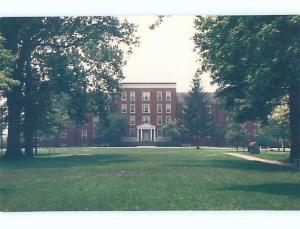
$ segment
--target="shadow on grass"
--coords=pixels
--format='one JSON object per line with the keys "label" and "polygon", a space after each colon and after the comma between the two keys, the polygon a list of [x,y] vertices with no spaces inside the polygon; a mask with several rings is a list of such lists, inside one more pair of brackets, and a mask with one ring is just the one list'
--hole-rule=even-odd
{"label": "shadow on grass", "polygon": [[254,170],[261,171],[284,172],[291,172],[296,170],[281,167],[274,165],[266,164],[264,163],[251,161],[243,160],[233,160],[227,159],[229,160],[201,160],[183,161],[180,163],[169,164],[166,166],[173,167],[181,167],[208,168],[217,168],[232,169],[251,170],[256,171]]}
{"label": "shadow on grass", "polygon": [[103,166],[113,164],[126,163],[130,163],[138,161],[134,158],[130,158],[126,155],[122,154],[94,154],[92,155],[68,155],[56,157],[39,157],[31,159],[18,160],[6,161],[0,161],[0,166],[3,167],[17,169],[21,169],[28,168],[32,169],[49,168],[65,168],[77,166]]}
{"label": "shadow on grass", "polygon": [[290,183],[269,183],[265,184],[247,185],[235,185],[228,188],[221,189],[224,191],[224,190],[231,191],[239,191],[252,192],[256,192],[270,194],[277,195],[288,196],[296,198],[300,198],[300,184]]}

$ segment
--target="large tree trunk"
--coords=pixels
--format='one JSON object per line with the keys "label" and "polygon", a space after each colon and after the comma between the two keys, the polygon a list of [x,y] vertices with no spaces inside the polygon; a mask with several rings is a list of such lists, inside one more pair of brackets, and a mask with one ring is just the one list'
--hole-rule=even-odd
{"label": "large tree trunk", "polygon": [[8,130],[7,145],[7,149],[4,158],[17,158],[22,156],[21,145],[21,140],[20,142],[21,134],[21,121],[22,103],[21,99],[22,99],[21,91],[20,87],[16,87],[7,95],[8,117]]}
{"label": "large tree trunk", "polygon": [[33,157],[34,155],[33,151],[34,145],[34,134],[36,130],[36,125],[35,125],[37,121],[35,115],[35,99],[34,92],[36,88],[34,87],[35,81],[34,83],[34,78],[31,71],[30,60],[31,51],[27,51],[28,55],[27,54],[26,69],[25,91],[24,102],[24,121],[23,125],[24,129],[25,153],[26,158],[27,157]]}
{"label": "large tree trunk", "polygon": [[290,87],[289,90],[289,104],[290,112],[289,116],[290,122],[291,144],[291,149],[289,161],[292,163],[294,163],[296,159],[300,159],[300,77],[292,82]]}

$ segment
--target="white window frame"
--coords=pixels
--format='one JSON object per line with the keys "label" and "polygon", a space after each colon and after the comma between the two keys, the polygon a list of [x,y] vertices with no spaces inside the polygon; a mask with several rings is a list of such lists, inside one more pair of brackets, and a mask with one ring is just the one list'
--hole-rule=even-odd
{"label": "white window frame", "polygon": [[163,136],[162,129],[161,128],[157,128],[157,134],[156,132],[157,136],[158,137],[162,137]]}
{"label": "white window frame", "polygon": [[171,100],[172,96],[172,92],[170,91],[166,91],[166,101],[171,101],[172,99]]}
{"label": "white window frame", "polygon": [[142,101],[150,101],[150,92],[142,92]]}
{"label": "white window frame", "polygon": [[[129,121],[130,125],[135,125],[136,123],[136,117],[134,116],[130,116],[130,120]],[[133,121],[133,122],[132,123],[132,121]]]}
{"label": "white window frame", "polygon": [[[163,117],[161,116],[157,116],[157,125],[163,125]],[[160,119],[160,123],[159,121]]]}
{"label": "white window frame", "polygon": [[166,116],[166,124],[168,124],[171,120],[172,122],[171,116]]}
{"label": "white window frame", "polygon": [[135,101],[135,97],[136,99],[135,95],[135,91],[130,91],[130,101]]}
{"label": "white window frame", "polygon": [[[149,115],[143,115],[142,118],[142,124],[149,123],[147,124],[151,124],[151,116]],[[146,119],[148,119],[148,122],[145,122]]]}
{"label": "white window frame", "polygon": [[122,91],[121,100],[123,101],[127,101],[127,91],[125,90],[126,91]]}
{"label": "white window frame", "polygon": [[[150,108],[150,104],[142,104],[142,113],[147,113],[151,113]],[[147,110],[143,108],[148,107],[148,112],[146,111]]]}
{"label": "white window frame", "polygon": [[171,104],[166,104],[166,113],[171,114],[169,113],[173,113],[172,112],[171,106],[172,108]]}
{"label": "white window frame", "polygon": [[[157,101],[162,101],[163,99],[163,95],[162,91],[157,91]],[[160,98],[159,96],[160,94]]]}
{"label": "white window frame", "polygon": [[[121,106],[121,113],[127,113],[127,104],[124,104],[124,102]],[[124,108],[126,109],[123,109]]]}
{"label": "white window frame", "polygon": [[64,129],[60,131],[60,138],[62,139],[66,139],[68,136],[67,137],[68,133],[67,135],[67,131],[68,130]]}
{"label": "white window frame", "polygon": [[[130,128],[129,131],[129,137],[133,138],[134,137],[136,137],[136,129],[134,128]],[[132,137],[132,132],[133,132],[133,136]]]}
{"label": "white window frame", "polygon": [[81,138],[83,139],[87,139],[87,129],[82,129],[81,132]]}
{"label": "white window frame", "polygon": [[[130,104],[130,113],[135,113],[135,104]],[[131,109],[133,106],[133,110]]]}
{"label": "white window frame", "polygon": [[[157,104],[157,113],[159,113],[163,113],[163,108],[162,104]],[[161,108],[160,111],[160,112],[159,111],[159,106]]]}

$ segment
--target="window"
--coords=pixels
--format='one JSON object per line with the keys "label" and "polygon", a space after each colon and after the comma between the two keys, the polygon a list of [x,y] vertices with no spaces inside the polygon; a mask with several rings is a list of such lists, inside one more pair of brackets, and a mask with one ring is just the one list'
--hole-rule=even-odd
{"label": "window", "polygon": [[157,113],[162,113],[162,104],[157,104]]}
{"label": "window", "polygon": [[134,128],[130,128],[129,132],[130,131],[129,135],[130,133],[130,137],[136,137],[136,129]]}
{"label": "window", "polygon": [[162,129],[161,128],[157,128],[157,137],[162,137]]}
{"label": "window", "polygon": [[127,91],[123,91],[122,94],[121,100],[126,101],[127,101]]}
{"label": "window", "polygon": [[130,104],[130,113],[135,113],[135,104]]}
{"label": "window", "polygon": [[157,91],[157,101],[162,101],[162,91]]}
{"label": "window", "polygon": [[85,129],[84,128],[81,132],[82,139],[83,138],[87,138],[87,130]]}
{"label": "window", "polygon": [[130,116],[130,125],[135,125],[135,116]]}
{"label": "window", "polygon": [[166,124],[170,122],[171,120],[171,116],[166,116]]}
{"label": "window", "polygon": [[171,113],[171,104],[166,104],[166,113]]}
{"label": "window", "polygon": [[130,101],[135,101],[135,91],[130,91]]}
{"label": "window", "polygon": [[150,92],[142,92],[142,101],[150,101]]}
{"label": "window", "polygon": [[142,124],[147,123],[151,124],[150,123],[150,116],[142,116]]}
{"label": "window", "polygon": [[145,113],[150,113],[150,104],[142,104],[142,112]]}
{"label": "window", "polygon": [[171,101],[171,91],[166,91],[166,101]]}
{"label": "window", "polygon": [[123,113],[127,113],[127,104],[122,104],[121,111]]}
{"label": "window", "polygon": [[157,116],[157,125],[162,125],[162,116]]}
{"label": "window", "polygon": [[65,129],[63,130],[61,130],[60,134],[60,138],[67,138],[67,130]]}

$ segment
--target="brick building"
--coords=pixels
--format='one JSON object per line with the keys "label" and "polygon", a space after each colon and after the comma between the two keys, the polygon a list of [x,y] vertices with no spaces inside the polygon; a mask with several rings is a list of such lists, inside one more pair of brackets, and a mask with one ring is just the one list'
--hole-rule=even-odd
{"label": "brick building", "polygon": [[161,127],[171,121],[176,119],[176,83],[122,83],[123,92],[121,98],[117,104],[118,111],[126,116],[128,120],[128,126],[125,138],[127,140],[143,142],[151,142],[165,140],[162,133]]}
{"label": "brick building", "polygon": [[[124,115],[127,119],[128,123],[123,140],[137,142],[140,144],[159,141],[165,141],[171,139],[163,135],[162,128],[167,123],[176,119],[185,103],[185,98],[188,93],[176,93],[176,83],[122,83],[123,92],[121,98],[117,101],[116,106],[117,111]],[[88,115],[86,124],[81,126],[72,126],[61,131],[59,135],[47,141],[43,141],[41,145],[62,146],[98,146],[102,144],[101,140],[97,139],[95,132],[97,118],[92,115]],[[210,112],[214,119],[216,124],[222,127],[227,125],[228,118],[223,107],[219,105],[213,93],[208,93],[210,108]],[[257,128],[255,124],[250,121],[245,123],[249,141],[255,140],[255,133]],[[212,138],[208,137],[201,140],[200,144],[205,145],[216,145],[228,146],[229,144],[224,137],[217,145]]]}

